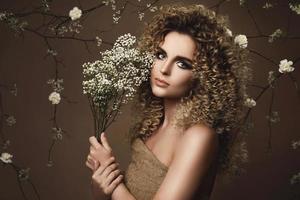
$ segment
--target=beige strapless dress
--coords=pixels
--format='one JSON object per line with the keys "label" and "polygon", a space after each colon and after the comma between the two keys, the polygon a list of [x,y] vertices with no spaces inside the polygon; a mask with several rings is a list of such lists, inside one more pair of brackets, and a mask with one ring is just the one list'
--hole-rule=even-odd
{"label": "beige strapless dress", "polygon": [[[152,200],[155,194],[159,188],[169,168],[163,164],[153,153],[145,144],[140,138],[136,138],[133,142],[131,146],[131,160],[125,172],[124,177],[124,183],[128,189],[131,194],[138,200]],[[201,193],[196,194],[193,199],[198,200],[204,200],[209,199],[209,195]]]}

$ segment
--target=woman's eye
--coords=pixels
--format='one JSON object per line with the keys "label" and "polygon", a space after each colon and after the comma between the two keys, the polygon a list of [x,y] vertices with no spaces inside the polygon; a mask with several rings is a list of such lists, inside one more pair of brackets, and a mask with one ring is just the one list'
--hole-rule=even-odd
{"label": "woman's eye", "polygon": [[165,56],[163,56],[165,55],[159,52],[157,52],[155,56],[156,56],[156,58],[160,59],[164,59]]}
{"label": "woman's eye", "polygon": [[186,69],[190,69],[193,67],[191,65],[182,61],[178,61],[177,64],[180,68]]}

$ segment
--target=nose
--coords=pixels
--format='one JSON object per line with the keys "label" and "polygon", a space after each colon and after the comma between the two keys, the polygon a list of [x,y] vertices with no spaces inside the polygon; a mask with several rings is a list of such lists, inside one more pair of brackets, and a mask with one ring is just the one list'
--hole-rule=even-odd
{"label": "nose", "polygon": [[171,62],[170,61],[166,61],[163,63],[162,64],[160,68],[160,72],[165,75],[169,75],[171,70]]}

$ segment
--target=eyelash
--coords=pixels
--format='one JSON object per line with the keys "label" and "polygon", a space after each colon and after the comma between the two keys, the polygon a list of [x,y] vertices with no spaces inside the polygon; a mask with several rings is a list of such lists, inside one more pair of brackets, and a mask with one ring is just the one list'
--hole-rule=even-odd
{"label": "eyelash", "polygon": [[[183,61],[177,61],[183,64],[184,66],[185,64],[185,67],[181,66],[179,66],[180,68],[185,69],[190,69],[193,67],[191,65]],[[158,52],[155,53],[155,57],[160,60],[164,58],[162,58],[158,57],[161,55],[164,55],[165,57],[164,53],[158,51]]]}

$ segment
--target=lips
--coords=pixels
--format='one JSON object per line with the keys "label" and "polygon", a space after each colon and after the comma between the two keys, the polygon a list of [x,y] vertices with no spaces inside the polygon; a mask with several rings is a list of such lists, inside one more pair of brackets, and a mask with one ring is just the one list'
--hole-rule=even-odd
{"label": "lips", "polygon": [[155,78],[155,81],[157,85],[162,86],[167,86],[170,84],[165,81],[161,79],[157,78]]}

